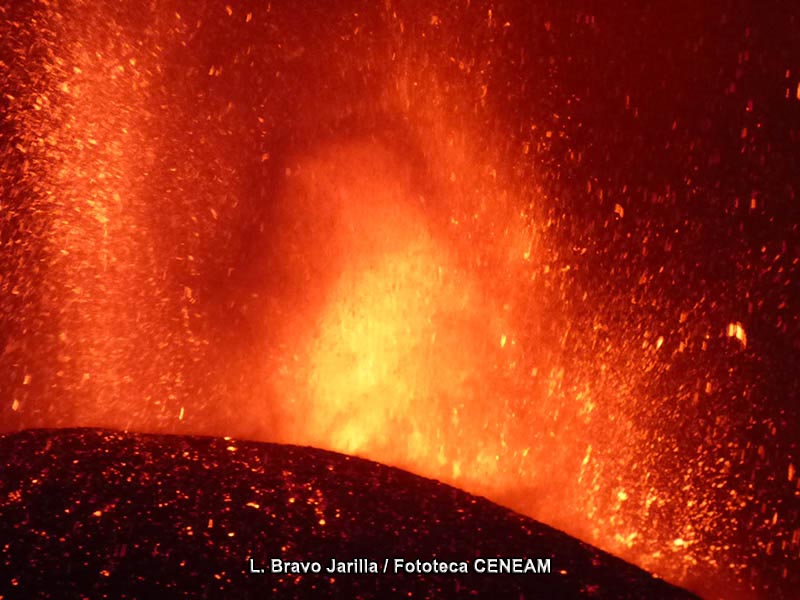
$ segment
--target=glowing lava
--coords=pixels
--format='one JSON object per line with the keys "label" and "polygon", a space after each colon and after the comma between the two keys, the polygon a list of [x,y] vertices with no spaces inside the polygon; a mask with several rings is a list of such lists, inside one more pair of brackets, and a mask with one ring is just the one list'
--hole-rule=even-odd
{"label": "glowing lava", "polygon": [[[612,17],[573,5],[512,3],[504,8],[479,1],[430,7],[413,2],[334,3],[324,15],[286,3],[88,3],[72,3],[2,2],[3,121],[0,304],[2,429],[96,425],[145,431],[212,434],[319,445],[391,463],[491,497],[680,583],[703,589],[756,586],[748,572],[761,569],[780,588],[797,562],[797,466],[792,376],[773,384],[774,372],[792,372],[797,318],[790,289],[797,270],[797,226],[779,210],[797,197],[788,172],[794,133],[780,120],[797,72],[765,49],[756,77],[749,46],[773,35],[750,36],[751,26],[710,10],[687,22],[679,12],[624,10]],[[649,24],[677,21],[662,48]],[[710,47],[740,57],[728,81],[728,65]],[[774,89],[747,82],[777,72]]]}
{"label": "glowing lava", "polygon": [[[304,289],[313,300],[306,304],[311,312],[301,320],[311,326],[296,325],[287,333],[301,353],[292,384],[278,391],[295,401],[288,403],[284,420],[292,424],[288,438],[371,456],[440,476],[444,471],[464,462],[470,443],[456,439],[468,440],[475,416],[468,416],[477,397],[493,395],[491,372],[500,359],[504,322],[495,300],[482,290],[478,279],[459,265],[446,238],[436,233],[434,223],[424,212],[425,199],[415,194],[401,164],[377,144],[358,144],[335,147],[300,167],[285,200],[293,219],[304,225],[302,237],[287,242],[288,248],[315,248],[302,254],[306,270],[321,275]],[[488,412],[481,415],[485,427],[496,427]]]}

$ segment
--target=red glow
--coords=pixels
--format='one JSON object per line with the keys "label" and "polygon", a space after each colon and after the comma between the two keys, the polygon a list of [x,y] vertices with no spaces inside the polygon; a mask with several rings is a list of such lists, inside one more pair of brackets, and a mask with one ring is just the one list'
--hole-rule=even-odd
{"label": "red glow", "polygon": [[[587,148],[569,137],[584,131],[569,114],[572,95],[551,115],[503,112],[555,71],[553,60],[532,61],[503,36],[515,33],[513,17],[488,8],[430,14],[386,6],[370,16],[346,10],[320,43],[296,23],[295,9],[178,4],[175,11],[131,6],[116,13],[102,3],[75,14],[38,6],[41,44],[50,49],[17,69],[37,76],[19,83],[8,103],[21,137],[10,150],[32,199],[19,213],[20,242],[9,243],[4,314],[21,314],[14,339],[5,348],[9,428],[81,425],[148,431],[210,434],[307,444],[372,458],[482,494],[630,560],[676,583],[697,587],[738,579],[750,565],[734,512],[753,500],[752,485],[725,479],[743,456],[768,452],[731,425],[731,414],[713,404],[727,380],[715,367],[722,358],[753,350],[754,334],[710,290],[681,295],[648,252],[668,254],[689,226],[688,218],[674,227],[635,224],[638,203],[657,194],[593,181],[559,181],[564,165],[547,153],[562,144],[564,161],[579,164]],[[587,234],[562,225],[553,188],[604,211]],[[584,278],[609,239],[635,248],[616,253],[619,266],[600,275],[619,283],[595,290]],[[622,90],[618,110],[637,120],[639,98]],[[547,18],[536,35],[557,35],[559,24]],[[594,32],[594,15],[568,20]],[[790,463],[787,482],[794,487],[796,463]],[[764,210],[754,195],[749,210]]]}

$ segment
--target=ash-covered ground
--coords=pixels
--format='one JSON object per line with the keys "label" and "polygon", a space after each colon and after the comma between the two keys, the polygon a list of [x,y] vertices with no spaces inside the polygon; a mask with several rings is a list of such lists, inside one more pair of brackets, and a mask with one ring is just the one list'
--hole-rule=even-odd
{"label": "ash-covered ground", "polygon": [[[241,441],[222,438],[135,434],[93,429],[28,430],[0,437],[0,540],[0,594],[4,598],[152,598],[172,597],[233,598],[297,597],[420,598],[465,597],[522,598],[693,598],[690,594],[654,578],[642,570],[545,525],[441,483],[366,460],[307,447]],[[550,559],[550,573],[500,574],[417,574],[325,573],[331,560],[370,559],[383,566],[384,560],[399,557],[409,560],[468,561],[472,571],[477,557],[517,557]],[[268,569],[271,557],[291,561],[320,561],[322,574],[275,574]],[[249,573],[252,567],[265,573]]]}

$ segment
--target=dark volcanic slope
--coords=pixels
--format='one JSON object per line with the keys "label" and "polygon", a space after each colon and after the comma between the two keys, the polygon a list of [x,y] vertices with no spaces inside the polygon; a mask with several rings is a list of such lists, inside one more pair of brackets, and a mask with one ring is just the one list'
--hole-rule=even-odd
{"label": "dark volcanic slope", "polygon": [[[0,585],[5,597],[154,598],[168,596],[221,598],[302,597],[442,597],[478,595],[495,598],[687,598],[691,596],[626,563],[544,525],[446,485],[368,461],[309,448],[208,438],[145,435],[81,429],[28,431],[0,437],[0,537],[2,548]],[[385,558],[471,560],[492,556],[551,558],[552,573],[519,575],[325,574],[330,559],[371,558],[382,566]],[[316,575],[249,574],[248,559],[268,567],[270,557],[323,562],[323,573]]]}

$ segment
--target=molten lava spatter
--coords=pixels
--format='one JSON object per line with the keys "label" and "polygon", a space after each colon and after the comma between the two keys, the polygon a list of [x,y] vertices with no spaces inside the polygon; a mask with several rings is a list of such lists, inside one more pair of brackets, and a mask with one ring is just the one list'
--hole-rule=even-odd
{"label": "molten lava spatter", "polygon": [[384,461],[415,466],[442,478],[465,469],[474,476],[478,470],[473,457],[465,461],[481,429],[498,427],[488,413],[475,410],[480,397],[494,397],[485,407],[492,409],[502,391],[493,373],[503,359],[504,334],[509,330],[501,308],[472,272],[456,261],[456,249],[425,212],[427,201],[401,175],[404,166],[377,144],[362,143],[331,148],[298,167],[284,199],[290,225],[286,248],[295,253],[297,271],[314,273],[296,307],[300,318],[293,320],[284,344],[293,355],[283,358],[285,371],[294,376],[276,390],[279,396],[295,399],[286,405],[287,438],[377,457]]}
{"label": "molten lava spatter", "polygon": [[503,4],[335,1],[323,10],[290,2],[20,2],[0,0],[0,203],[0,428],[99,426],[154,432],[199,433],[312,444],[374,458],[487,495],[702,593],[762,597],[789,596],[798,584],[800,500],[798,406],[800,223],[796,158],[800,127],[795,15],[732,8],[722,1],[703,7],[625,7],[612,14],[584,1]]}

